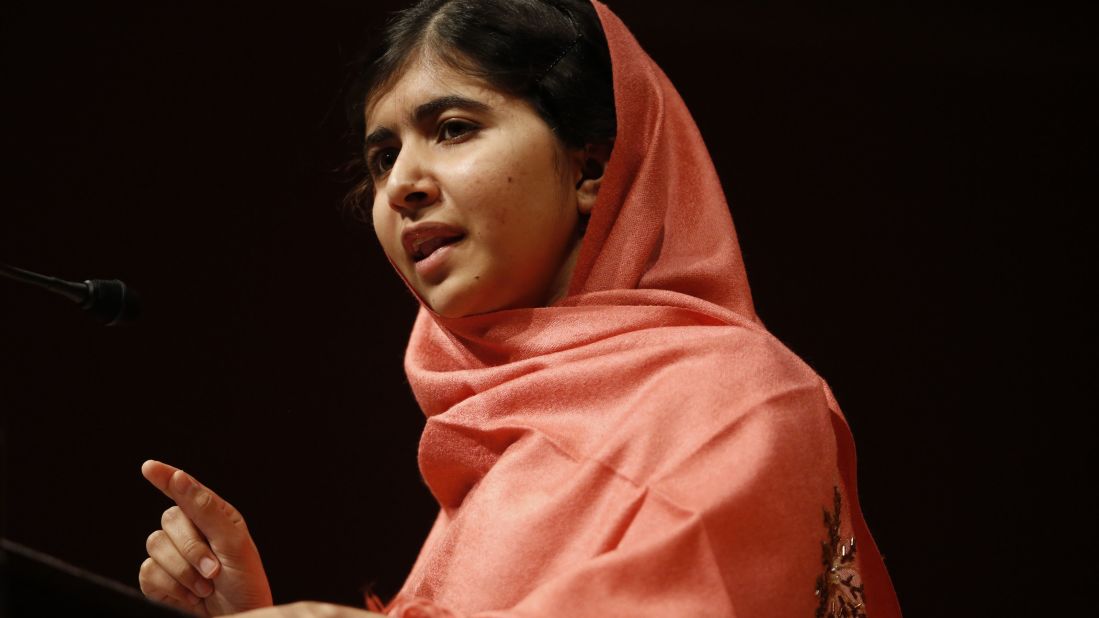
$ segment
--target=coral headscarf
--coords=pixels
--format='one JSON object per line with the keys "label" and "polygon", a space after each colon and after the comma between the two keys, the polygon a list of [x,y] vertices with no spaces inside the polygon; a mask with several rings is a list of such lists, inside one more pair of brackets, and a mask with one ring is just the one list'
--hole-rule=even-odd
{"label": "coral headscarf", "polygon": [[732,221],[710,158],[692,118],[672,85],[615,15],[595,1],[612,56],[618,134],[567,295],[557,305],[449,319],[421,307],[406,354],[406,369],[414,393],[428,418],[419,449],[420,470],[442,509],[404,587],[388,608],[392,616],[794,616],[831,615],[841,602],[867,603],[860,609],[877,618],[900,616],[892,586],[857,506],[852,438],[826,383],[768,332],[756,316]]}

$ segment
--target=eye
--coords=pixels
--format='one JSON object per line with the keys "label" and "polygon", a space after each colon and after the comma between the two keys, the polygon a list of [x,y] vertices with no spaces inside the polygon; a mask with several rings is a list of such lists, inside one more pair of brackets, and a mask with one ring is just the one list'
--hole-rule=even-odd
{"label": "eye", "polygon": [[376,176],[381,175],[390,170],[395,163],[399,152],[398,148],[384,148],[373,151],[369,156],[368,165],[370,172]]}
{"label": "eye", "polygon": [[467,136],[475,131],[478,127],[472,123],[463,120],[455,119],[451,119],[441,124],[438,135],[439,139],[445,141],[455,141]]}

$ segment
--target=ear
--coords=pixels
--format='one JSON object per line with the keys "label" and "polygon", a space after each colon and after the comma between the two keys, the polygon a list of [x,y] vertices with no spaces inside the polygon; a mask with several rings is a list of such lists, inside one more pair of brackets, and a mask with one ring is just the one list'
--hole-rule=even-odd
{"label": "ear", "polygon": [[573,157],[575,183],[579,213],[586,216],[591,214],[600,188],[606,166],[609,160],[613,146],[613,140],[603,143],[587,145],[585,148],[576,150]]}

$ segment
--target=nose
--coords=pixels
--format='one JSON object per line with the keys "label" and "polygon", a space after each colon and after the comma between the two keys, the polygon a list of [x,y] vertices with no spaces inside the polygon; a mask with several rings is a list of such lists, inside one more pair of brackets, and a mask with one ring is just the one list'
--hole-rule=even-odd
{"label": "nose", "polygon": [[405,146],[400,152],[390,171],[386,188],[389,205],[402,216],[414,217],[418,211],[435,203],[439,197],[439,187],[431,172],[430,163],[413,149]]}

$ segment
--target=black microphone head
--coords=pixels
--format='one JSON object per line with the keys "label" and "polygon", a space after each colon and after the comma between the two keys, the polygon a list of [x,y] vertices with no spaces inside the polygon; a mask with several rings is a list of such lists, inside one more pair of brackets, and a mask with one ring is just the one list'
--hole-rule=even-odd
{"label": "black microphone head", "polygon": [[88,296],[82,305],[85,310],[109,326],[126,321],[131,321],[137,318],[139,314],[139,299],[137,293],[128,287],[120,280],[97,280],[86,280],[85,284],[88,288]]}

